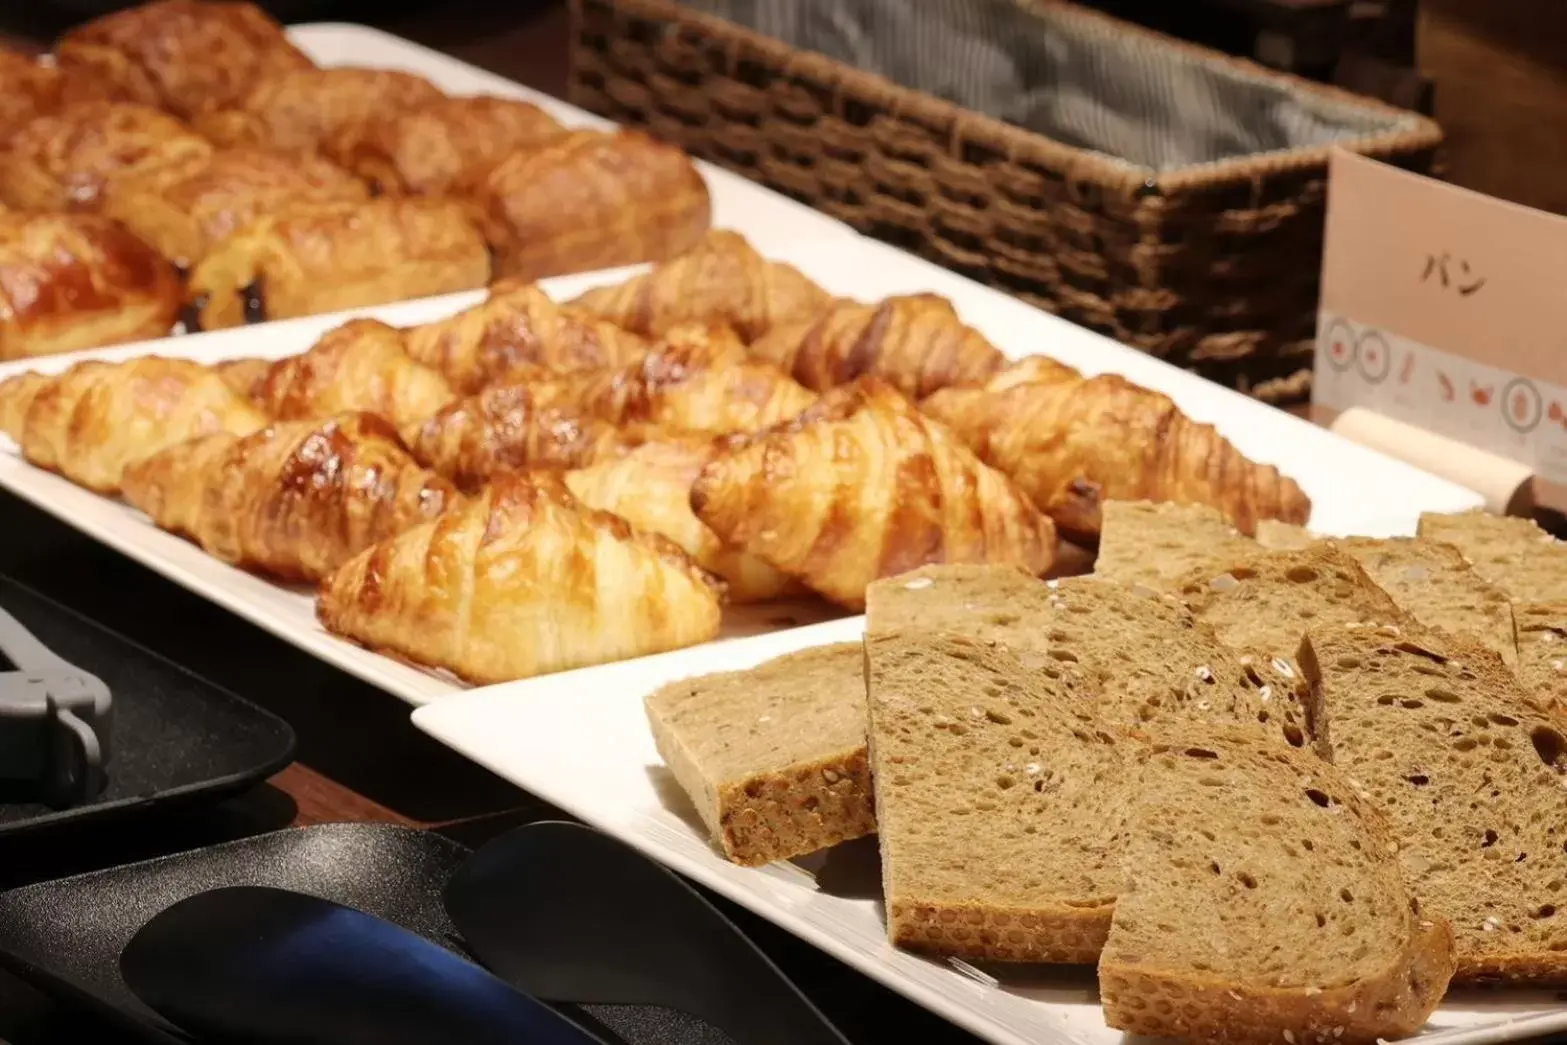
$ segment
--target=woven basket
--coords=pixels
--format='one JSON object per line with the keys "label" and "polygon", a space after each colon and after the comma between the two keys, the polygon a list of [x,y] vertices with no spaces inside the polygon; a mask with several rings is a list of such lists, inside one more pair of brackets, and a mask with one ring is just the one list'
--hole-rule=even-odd
{"label": "woven basket", "polygon": [[[1424,117],[1180,42],[1057,0],[948,0],[1006,15],[1001,32],[1047,49],[1071,39],[1084,43],[1074,68],[1095,68],[1107,45],[1136,65],[1105,82],[1144,81],[1159,109],[1175,110],[1197,98],[1220,136],[1230,128],[1222,105],[1239,99],[1252,115],[1294,107],[1325,126],[1309,144],[1190,162],[1142,163],[1062,142],[994,115],[987,115],[669,0],[574,0],[572,100],[620,122],[636,125],[841,219],[854,227],[1157,356],[1273,402],[1297,401],[1308,393],[1319,276],[1327,159],[1334,144],[1423,172],[1430,169],[1442,132]],[[1171,98],[1157,97],[1165,68],[1184,78]],[[1031,96],[1059,109],[1067,103],[1049,98],[1051,69]],[[739,0],[697,0],[730,14],[748,6]],[[902,63],[913,70],[962,64],[934,59]]]}

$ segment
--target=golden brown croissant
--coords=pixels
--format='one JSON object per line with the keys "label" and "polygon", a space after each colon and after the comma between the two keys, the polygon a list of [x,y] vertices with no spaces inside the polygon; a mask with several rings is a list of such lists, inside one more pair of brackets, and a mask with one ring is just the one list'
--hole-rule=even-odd
{"label": "golden brown croissant", "polygon": [[949,425],[988,463],[1008,473],[1070,538],[1097,541],[1104,500],[1194,502],[1218,508],[1243,533],[1252,534],[1261,518],[1304,524],[1310,512],[1310,501],[1295,482],[1280,475],[1274,467],[1251,462],[1212,427],[1187,418],[1168,397],[1110,374],[1085,379],[1057,363],[1028,360],[998,375],[983,388],[947,388],[921,403],[923,411]]}
{"label": "golden brown croissant", "polygon": [[127,467],[123,480],[124,496],[162,528],[185,536],[222,561],[297,581],[318,582],[362,550],[435,517],[459,499],[452,485],[416,464],[387,423],[373,414],[355,413],[321,421],[278,422],[249,435],[213,434],[178,444]]}
{"label": "golden brown croissant", "polygon": [[720,586],[666,539],[633,531],[621,518],[578,505],[555,474],[501,477],[474,500],[364,552],[337,571],[321,591],[317,614],[327,629],[371,648],[452,672],[474,683],[493,683],[654,653],[710,640],[719,632],[721,612]]}
{"label": "golden brown croissant", "polygon": [[363,203],[297,204],[247,223],[211,251],[192,271],[187,292],[191,310],[187,321],[199,329],[218,329],[259,321],[323,313],[480,287],[489,281],[490,265],[487,247],[460,204],[450,200],[381,198]]}
{"label": "golden brown croissant", "polygon": [[261,412],[234,393],[212,369],[190,360],[145,356],[119,363],[84,361],[39,384],[34,376],[25,373],[0,384],[0,413],[29,462],[57,472],[83,486],[101,493],[117,493],[126,466],[185,440],[222,431],[243,435],[263,427],[267,419]]}
{"label": "golden brown croissant", "polygon": [[496,385],[454,402],[428,418],[405,428],[405,439],[416,459],[466,490],[474,490],[499,475],[525,469],[553,469],[576,468],[619,455],[642,441],[635,429],[619,430],[614,424],[538,394],[529,384]]}
{"label": "golden brown croissant", "polygon": [[976,331],[961,322],[949,301],[931,293],[888,298],[873,306],[850,301],[835,302],[812,319],[774,326],[769,333],[750,345],[753,353],[778,365],[807,387],[819,392],[849,382],[866,373],[881,377],[908,395],[921,398],[949,385],[984,382],[1006,364],[1001,352]]}
{"label": "golden brown croissant", "polygon": [[1017,565],[1039,575],[1051,567],[1056,541],[1052,524],[1007,477],[983,464],[951,431],[924,416],[897,390],[877,377],[867,377],[825,393],[819,403],[794,420],[720,451],[692,485],[691,504],[698,517],[726,542],[759,556],[847,608],[863,608],[866,585],[880,577],[896,575],[929,563],[984,563]]}
{"label": "golden brown croissant", "polygon": [[270,371],[277,361],[270,359],[245,357],[219,361],[213,365],[213,370],[237,393],[247,400],[252,400],[259,383]]}
{"label": "golden brown croissant", "polygon": [[251,388],[251,400],[278,420],[320,419],[347,412],[362,411],[379,414],[398,428],[428,418],[454,399],[454,393],[441,374],[412,360],[403,349],[402,331],[372,319],[355,319],[326,333],[306,353],[277,360]]}
{"label": "golden brown croissant", "polygon": [[739,234],[729,230],[710,230],[699,246],[623,283],[591,290],[574,300],[570,305],[596,314],[627,329],[647,335],[660,335],[677,325],[696,322],[730,325],[747,343],[755,340],[776,326],[813,317],[831,303],[831,296],[792,266],[766,260]]}
{"label": "golden brown croissant", "polygon": [[107,185],[102,196],[102,213],[117,220],[186,272],[240,227],[263,216],[297,204],[368,201],[370,192],[362,182],[324,159],[314,156],[290,156],[258,148],[218,149],[199,164],[170,172],[158,171],[146,175],[118,177]]}
{"label": "golden brown croissant", "polygon": [[563,134],[535,148],[517,151],[469,180],[458,193],[472,200],[482,215],[482,226],[496,254],[496,274],[528,280],[673,257],[696,245],[709,225],[711,204],[706,184],[688,156],[678,149],[631,129],[614,133],[580,130]]}
{"label": "golden brown croissant", "polygon": [[177,319],[183,289],[173,268],[152,249],[115,222],[94,214],[22,214],[0,213],[0,361],[167,336]]}
{"label": "golden brown croissant", "polygon": [[730,601],[737,603],[763,601],[787,594],[794,586],[793,580],[758,558],[726,545],[694,515],[689,502],[692,484],[717,447],[710,437],[685,437],[646,443],[618,457],[565,473],[565,483],[583,504],[621,516],[638,529],[667,537],[690,555],[700,566],[726,581]]}
{"label": "golden brown croissant", "polygon": [[98,18],[66,33],[56,50],[59,66],[103,79],[133,100],[162,108],[186,118],[203,111],[233,104],[245,94],[258,77],[292,68],[311,67],[311,62],[288,41],[281,26],[255,4],[243,2],[206,2],[202,0],[157,0]]}
{"label": "golden brown croissant", "polygon": [[371,118],[393,116],[443,97],[439,89],[419,75],[393,70],[356,67],[286,69],[260,78],[235,105],[196,117],[195,128],[219,146],[253,146],[293,153],[321,152],[333,160],[342,160],[333,150],[350,150]]}
{"label": "golden brown croissant", "polygon": [[453,316],[405,330],[407,349],[413,358],[442,372],[459,391],[474,392],[491,383],[543,369],[557,371],[622,367],[643,357],[649,346],[641,338],[605,321],[557,306],[545,293],[532,284],[503,281],[494,286],[486,300]]}
{"label": "golden brown croissant", "polygon": [[36,118],[0,143],[0,200],[18,209],[41,211],[93,210],[98,207],[107,184],[116,178],[190,169],[206,161],[212,150],[210,143],[167,114],[143,105],[96,101],[73,106],[54,114]]}
{"label": "golden brown croissant", "polygon": [[75,104],[110,100],[110,89],[94,76],[48,64],[28,56],[0,48],[0,141],[4,141],[36,117],[55,114]]}
{"label": "golden brown croissant", "polygon": [[447,194],[481,168],[490,166],[514,151],[534,147],[564,132],[564,128],[541,108],[520,100],[481,95],[443,98],[418,104],[408,109],[374,117],[347,140],[328,143],[327,152],[383,193]]}

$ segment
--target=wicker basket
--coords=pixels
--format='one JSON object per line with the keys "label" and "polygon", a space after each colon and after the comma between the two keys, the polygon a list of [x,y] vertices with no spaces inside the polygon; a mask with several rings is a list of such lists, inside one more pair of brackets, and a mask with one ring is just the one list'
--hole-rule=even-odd
{"label": "wicker basket", "polygon": [[1189,45],[1057,0],[1001,0],[1009,14],[1056,35],[1079,33],[1094,46],[1131,44],[1138,62],[1167,62],[1220,83],[1348,120],[1327,141],[1177,165],[1146,165],[1059,141],[668,0],[574,0],[572,99],[620,122],[637,125],[890,242],[1153,354],[1273,402],[1293,401],[1307,394],[1317,300],[1328,153],[1335,144],[1416,170],[1429,170],[1442,133],[1424,117]]}

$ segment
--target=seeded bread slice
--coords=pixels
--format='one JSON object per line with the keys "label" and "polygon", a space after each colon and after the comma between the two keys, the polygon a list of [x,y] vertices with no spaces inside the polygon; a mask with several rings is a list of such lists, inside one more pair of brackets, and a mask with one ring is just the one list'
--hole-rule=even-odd
{"label": "seeded bread slice", "polygon": [[1125,876],[1098,971],[1107,1024],[1134,1034],[1229,1042],[1367,1042],[1414,1033],[1440,1001],[1453,970],[1453,938],[1446,922],[1417,915],[1384,820],[1333,768],[1312,755],[1260,742],[1254,733],[1232,730],[1168,734],[1155,742],[1124,745],[1141,783],[1126,829]]}
{"label": "seeded bread slice", "polygon": [[1451,514],[1426,513],[1420,517],[1418,536],[1455,545],[1471,563],[1479,574],[1518,601],[1539,602],[1567,600],[1567,544],[1556,540],[1529,519],[1494,515],[1480,510]]}
{"label": "seeded bread slice", "polygon": [[1216,561],[1241,557],[1257,550],[1257,544],[1234,529],[1216,509],[1207,506],[1167,503],[1110,501],[1103,504],[1099,551],[1094,575],[1130,586],[1140,584],[1159,590],[1170,590],[1177,580]]}
{"label": "seeded bread slice", "polygon": [[1311,681],[1317,712],[1326,720],[1331,759],[1355,788],[1377,805],[1392,823],[1403,868],[1424,910],[1452,923],[1458,963],[1455,979],[1567,983],[1567,735],[1536,710],[1497,656],[1476,643],[1410,627],[1399,629],[1367,627],[1313,627],[1301,649],[1301,663]]}
{"label": "seeded bread slice", "polygon": [[874,832],[874,806],[866,746],[864,655],[860,642],[814,648],[780,657],[750,670],[709,675],[667,685],[646,698],[646,708],[657,749],[729,860],[751,866],[805,854]]}
{"label": "seeded bread slice", "polygon": [[1094,719],[1091,694],[1052,663],[1030,668],[1012,647],[949,633],[880,629],[870,617],[866,639],[871,751],[889,933],[893,944],[941,954],[1005,961],[1075,963],[1094,961],[1102,947],[1119,883],[1119,812],[1130,791],[1115,738]]}
{"label": "seeded bread slice", "polygon": [[1511,665],[1517,658],[1513,613],[1507,594],[1478,575],[1455,546],[1422,538],[1387,539],[1351,538],[1333,542],[1357,560],[1374,582],[1385,591],[1402,610],[1425,626],[1476,639]]}
{"label": "seeded bread slice", "polygon": [[1259,520],[1256,529],[1256,542],[1268,550],[1299,550],[1307,547],[1319,538],[1304,527],[1275,520]]}
{"label": "seeded bread slice", "polygon": [[1549,603],[1518,603],[1514,605],[1518,645],[1518,659],[1514,670],[1527,692],[1561,723],[1567,724],[1567,602]]}

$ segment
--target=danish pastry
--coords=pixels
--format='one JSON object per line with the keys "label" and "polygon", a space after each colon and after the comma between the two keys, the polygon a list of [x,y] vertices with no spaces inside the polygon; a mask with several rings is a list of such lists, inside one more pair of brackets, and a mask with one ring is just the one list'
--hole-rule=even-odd
{"label": "danish pastry", "polygon": [[0,48],[0,141],[4,141],[36,117],[55,114],[73,105],[85,102],[111,100],[111,91],[93,76],[43,63],[31,57]]}

